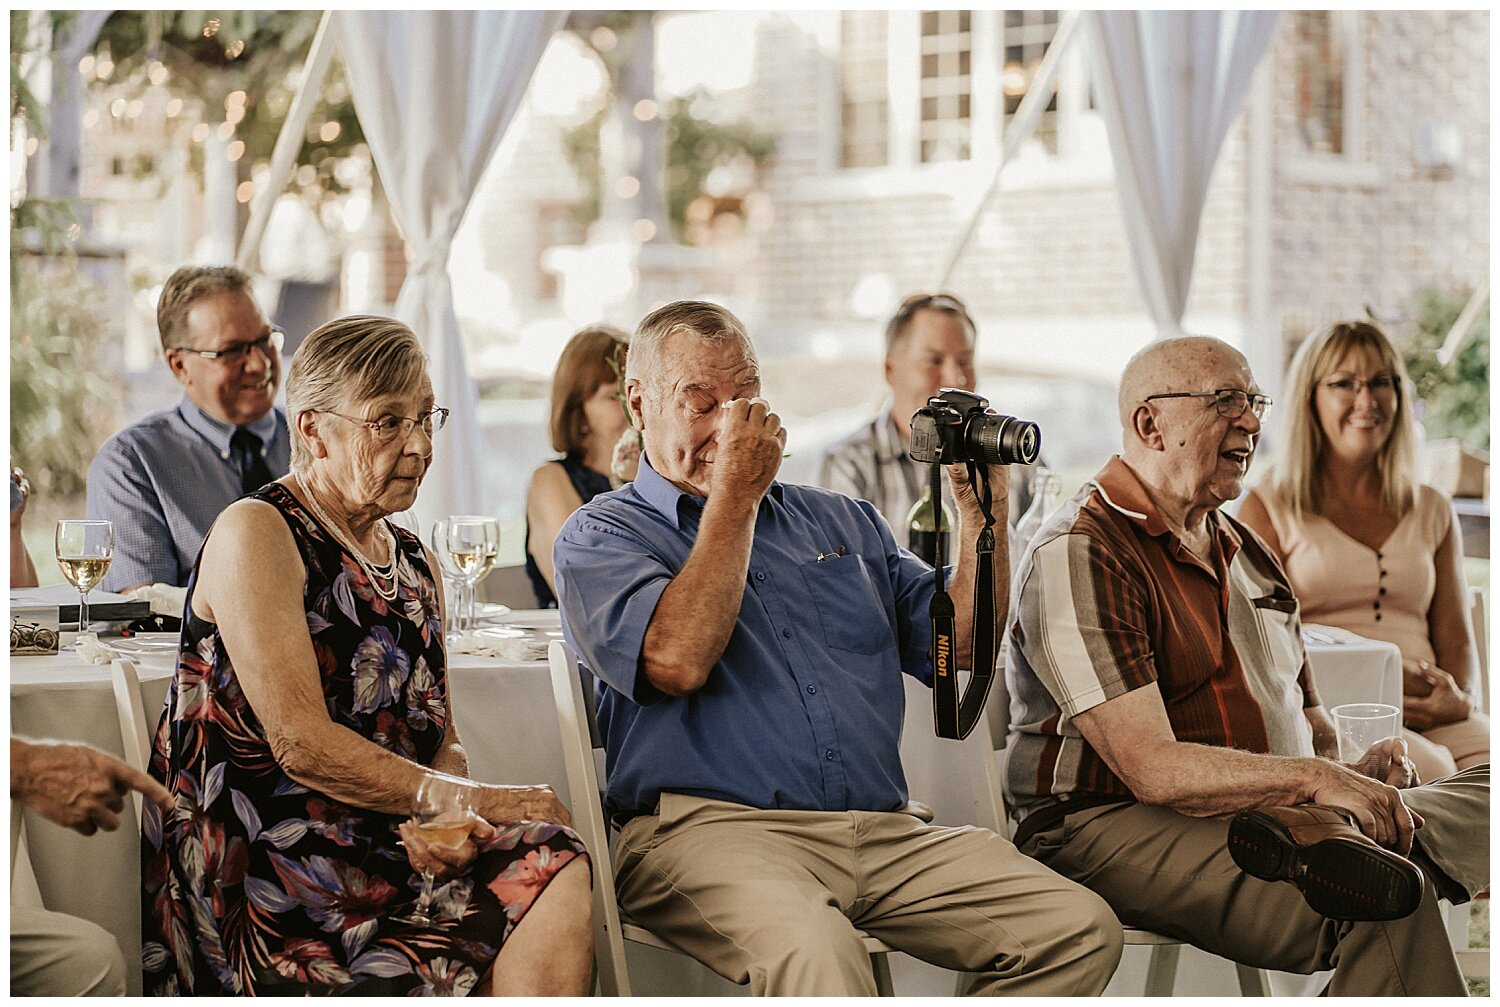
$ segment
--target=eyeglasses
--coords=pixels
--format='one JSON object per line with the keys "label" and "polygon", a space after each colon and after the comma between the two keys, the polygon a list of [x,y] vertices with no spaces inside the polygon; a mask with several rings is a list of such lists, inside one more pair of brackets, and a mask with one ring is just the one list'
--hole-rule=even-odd
{"label": "eyeglasses", "polygon": [[257,351],[269,358],[273,351],[279,353],[285,343],[285,333],[278,328],[272,327],[262,336],[254,340],[234,344],[219,350],[206,350],[187,347],[174,347],[182,352],[194,354],[209,360],[220,360],[227,365],[238,365],[247,360],[252,351]]}
{"label": "eyeglasses", "polygon": [[1173,398],[1212,398],[1220,416],[1231,420],[1240,418],[1248,407],[1257,418],[1262,418],[1269,406],[1273,404],[1271,398],[1263,394],[1251,393],[1238,389],[1227,388],[1210,391],[1194,392],[1162,393],[1148,396],[1143,401]]}
{"label": "eyeglasses", "polygon": [[368,428],[375,442],[384,444],[399,440],[404,443],[418,424],[429,437],[445,427],[450,410],[439,406],[435,406],[417,417],[387,416],[372,420],[349,416],[329,410],[319,410]]}
{"label": "eyeglasses", "polygon": [[1398,394],[1400,385],[1396,377],[1391,374],[1380,374],[1368,379],[1362,379],[1351,377],[1339,377],[1320,382],[1321,386],[1327,389],[1341,400],[1351,401],[1358,397],[1361,390],[1368,388],[1373,396],[1394,396]]}

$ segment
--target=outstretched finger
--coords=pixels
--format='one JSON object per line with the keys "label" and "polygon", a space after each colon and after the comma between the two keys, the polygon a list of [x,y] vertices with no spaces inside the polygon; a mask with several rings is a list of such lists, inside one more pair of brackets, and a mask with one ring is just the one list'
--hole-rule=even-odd
{"label": "outstretched finger", "polygon": [[119,764],[115,773],[118,783],[129,789],[140,792],[165,812],[171,811],[173,807],[173,799],[170,791],[155,779],[127,764]]}

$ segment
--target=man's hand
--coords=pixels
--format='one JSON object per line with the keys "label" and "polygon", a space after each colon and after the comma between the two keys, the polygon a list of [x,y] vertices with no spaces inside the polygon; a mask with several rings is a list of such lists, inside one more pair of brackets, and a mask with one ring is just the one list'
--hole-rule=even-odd
{"label": "man's hand", "polygon": [[109,832],[118,829],[125,796],[132,790],[139,791],[167,814],[174,807],[171,795],[161,784],[118,759],[84,744],[53,741],[33,742],[12,737],[11,750],[11,797],[53,822],[90,836],[101,828]]}
{"label": "man's hand", "polygon": [[[978,520],[982,520],[977,487],[969,482],[967,464],[960,463],[945,466],[953,488],[955,501],[964,513]],[[992,511],[995,515],[997,527],[1004,528],[1008,515],[1008,498],[1010,486],[1010,471],[1008,466],[991,464],[988,468],[988,479],[992,496]],[[972,524],[967,527],[976,534],[980,524]]]}
{"label": "man's hand", "polygon": [[1361,775],[1352,769],[1336,763],[1324,762],[1324,779],[1313,788],[1312,799],[1314,803],[1344,809],[1353,815],[1361,832],[1379,844],[1404,856],[1410,854],[1415,829],[1423,824],[1420,816],[1406,806],[1397,788]]}
{"label": "man's hand", "polygon": [[1410,760],[1406,742],[1400,738],[1393,738],[1376,743],[1355,763],[1349,767],[1366,777],[1383,782],[1399,789],[1407,789],[1420,783],[1414,763]]}
{"label": "man's hand", "polygon": [[1403,722],[1406,727],[1419,731],[1464,720],[1471,715],[1473,707],[1469,696],[1446,671],[1425,661],[1405,661],[1403,669],[1404,684]]}
{"label": "man's hand", "polygon": [[765,400],[757,398],[737,399],[722,403],[716,449],[713,465],[712,486],[714,494],[757,500],[767,491],[780,467],[786,439],[779,417],[770,411]]}

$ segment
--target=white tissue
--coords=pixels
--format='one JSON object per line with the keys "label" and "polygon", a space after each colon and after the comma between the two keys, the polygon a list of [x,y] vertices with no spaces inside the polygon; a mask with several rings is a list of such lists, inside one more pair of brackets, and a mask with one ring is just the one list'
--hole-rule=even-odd
{"label": "white tissue", "polygon": [[149,602],[153,614],[172,617],[180,619],[183,615],[186,603],[186,589],[163,583],[152,583],[135,589],[126,593],[132,597]]}
{"label": "white tissue", "polygon": [[76,639],[76,656],[81,660],[94,665],[108,665],[115,659],[121,656],[118,652],[103,644],[95,634],[90,632],[81,634]]}

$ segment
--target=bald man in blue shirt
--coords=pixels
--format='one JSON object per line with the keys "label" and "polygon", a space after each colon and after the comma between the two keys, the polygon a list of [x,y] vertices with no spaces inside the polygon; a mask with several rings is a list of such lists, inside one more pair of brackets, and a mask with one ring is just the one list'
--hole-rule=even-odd
{"label": "bald man in blue shirt", "polygon": [[[646,450],[635,482],[586,504],[565,526],[553,549],[565,636],[601,683],[599,713],[608,759],[607,809],[617,829],[618,899],[627,916],[758,995],[875,995],[873,977],[856,928],[942,968],[978,973],[971,992],[1012,995],[1097,995],[1115,970],[1121,947],[1120,925],[1100,899],[1022,855],[1004,838],[984,829],[932,827],[909,813],[898,748],[903,709],[902,673],[930,684],[928,605],[934,591],[932,569],[896,545],[889,527],[870,505],[825,490],[775,483],[786,435],[760,396],[758,362],[740,320],[718,305],[684,300],[647,315],[632,341],[625,390]],[[969,641],[979,509],[961,468],[951,469],[965,537],[951,588],[957,612],[957,641]],[[995,559],[996,602],[1005,611],[1009,567],[1002,542]],[[995,511],[1006,512],[1005,472],[994,470]]]}

